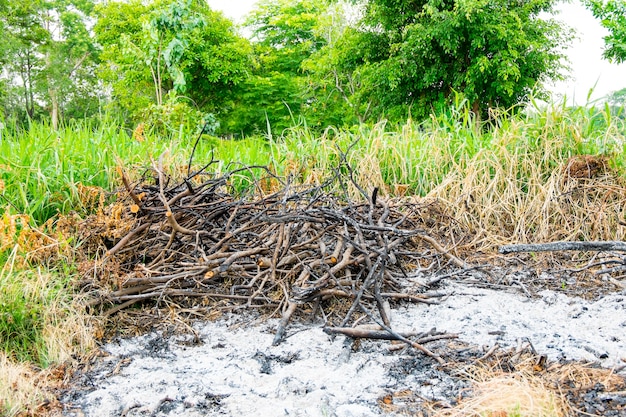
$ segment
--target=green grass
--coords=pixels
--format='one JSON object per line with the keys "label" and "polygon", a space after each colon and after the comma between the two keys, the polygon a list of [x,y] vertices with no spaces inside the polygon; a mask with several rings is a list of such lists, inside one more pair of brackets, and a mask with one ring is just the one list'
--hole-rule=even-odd
{"label": "green grass", "polygon": [[24,293],[21,281],[26,277],[22,276],[18,279],[7,275],[0,284],[0,348],[5,352],[19,361],[27,361],[44,364],[45,360],[42,356],[45,350],[42,335],[43,328],[42,309],[45,305],[45,301]]}
{"label": "green grass", "polygon": [[361,173],[364,180],[376,185],[383,185],[391,191],[396,184],[407,184],[411,194],[425,196],[442,184],[449,175],[466,171],[479,162],[492,166],[484,172],[493,177],[497,166],[509,165],[509,173],[516,179],[528,178],[539,171],[542,178],[547,179],[555,169],[571,156],[585,154],[610,156],[612,166],[622,170],[625,152],[623,120],[608,115],[604,112],[582,108],[551,107],[544,109],[534,108],[527,114],[503,114],[488,127],[475,121],[463,103],[460,108],[452,108],[446,114],[435,116],[425,122],[391,126],[385,123],[348,130],[329,130],[324,135],[315,136],[305,129],[292,129],[285,137],[272,141],[272,158],[280,168],[296,167],[304,178],[313,171],[327,172],[339,162],[339,152],[350,149],[346,158]]}
{"label": "green grass", "polygon": [[[81,313],[73,307],[71,286],[72,272],[70,263],[61,263],[54,269],[40,267],[26,268],[20,264],[16,246],[0,271],[0,350],[8,357],[21,362],[29,362],[45,367],[51,363],[66,359],[73,350],[71,345],[84,345],[84,338],[79,327],[72,326],[76,319],[70,317]],[[61,328],[71,329],[67,332],[62,332],[62,338],[57,337]]]}
{"label": "green grass", "polygon": [[[481,165],[481,175],[495,176],[502,164],[510,165],[506,171],[527,190],[525,181],[538,173],[545,181],[570,155],[608,155],[612,167],[622,172],[625,168],[624,120],[611,114],[609,108],[599,109],[585,107],[569,108],[559,104],[544,108],[533,107],[525,114],[501,114],[487,125],[477,123],[465,103],[461,102],[444,113],[423,122],[392,125],[384,122],[347,129],[330,129],[319,135],[304,127],[293,127],[280,137],[231,140],[203,137],[195,150],[193,164],[199,167],[214,158],[217,162],[209,168],[213,172],[224,172],[250,165],[270,165],[278,175],[290,175],[301,181],[314,181],[329,175],[339,164],[341,153],[345,154],[364,186],[379,186],[392,195],[400,185],[411,194],[425,196],[449,179],[449,175],[467,171],[470,166]],[[196,138],[180,134],[172,139],[147,137],[141,143],[110,120],[95,125],[75,122],[56,133],[46,124],[33,124],[26,132],[7,129],[0,145],[0,174],[3,208],[28,215],[39,225],[55,215],[73,210],[83,215],[93,209],[80,186],[95,186],[110,190],[120,185],[115,167],[122,165],[137,177],[163,152],[168,151],[165,165],[172,173],[183,175]],[[263,175],[262,171],[239,173],[230,183],[238,190],[245,190],[252,182],[252,175]]]}
{"label": "green grass", "polygon": [[[485,122],[476,122],[466,104],[461,102],[421,123],[392,124],[385,122],[346,129],[330,128],[320,134],[300,125],[284,131],[281,136],[226,140],[205,136],[196,143],[196,136],[178,133],[172,139],[147,136],[139,140],[111,120],[74,122],[55,132],[47,124],[34,123],[26,130],[6,128],[0,144],[0,321],[0,374],[17,362],[33,362],[43,367],[93,347],[93,331],[88,317],[74,306],[75,265],[70,251],[77,250],[69,235],[60,240],[48,220],[73,211],[83,217],[97,209],[99,190],[112,191],[121,186],[118,169],[122,166],[134,182],[150,177],[149,168],[162,154],[166,172],[179,178],[187,173],[189,160],[193,152],[192,170],[214,161],[206,173],[218,175],[249,166],[266,166],[278,176],[302,183],[320,183],[339,167],[343,158],[351,165],[355,179],[368,192],[376,186],[384,197],[403,195],[439,200],[444,213],[473,238],[464,248],[489,252],[502,243],[560,240],[625,240],[625,228],[619,226],[626,200],[626,141],[623,111],[588,106],[572,108],[557,104],[542,108],[533,103],[525,112],[502,113]],[[608,162],[608,170],[592,180],[567,178],[563,170],[569,158],[578,155],[603,156]],[[231,191],[240,193],[256,189],[255,179],[268,175],[264,169],[242,169],[227,179]],[[349,188],[350,196],[360,198],[356,187]],[[10,387],[0,385],[0,394],[12,392]],[[40,253],[53,253],[47,261]],[[37,227],[50,236],[43,237]]]}
{"label": "green grass", "polygon": [[[168,164],[182,167],[190,156],[195,138],[187,137],[168,140],[149,136],[142,141],[134,140],[130,134],[112,122],[101,122],[97,126],[86,123],[74,123],[56,132],[49,125],[33,123],[27,131],[7,129],[0,145],[0,212],[7,209],[27,215],[40,225],[53,216],[73,210],[84,216],[91,209],[80,186],[95,186],[109,191],[120,185],[120,180],[115,168],[120,165],[131,172],[135,168],[138,175],[164,152],[169,151]],[[245,164],[259,164],[266,165],[269,161],[269,153],[265,150],[266,142],[259,138],[242,141],[224,141],[217,139],[201,140],[194,156],[198,165],[210,160],[211,150],[215,148],[215,157],[221,161],[212,169],[223,170]]]}
{"label": "green grass", "polygon": [[21,268],[16,265],[16,257],[12,256],[0,271],[0,416],[11,416],[22,415],[25,409],[31,409],[47,400],[53,400],[54,396],[47,388],[47,379],[54,381],[55,376],[46,369],[53,365],[59,365],[91,351],[95,348],[93,320],[86,316],[83,307],[73,299],[75,295],[68,284],[72,276],[67,269],[48,270],[44,268]]}
{"label": "green grass", "polygon": [[[330,128],[320,134],[301,126],[286,130],[281,136],[226,140],[205,136],[196,143],[196,136],[180,134],[168,139],[148,136],[139,141],[111,120],[103,120],[96,124],[73,122],[56,133],[48,125],[33,123],[28,130],[7,129],[0,145],[0,186],[5,227],[0,248],[0,258],[6,263],[16,246],[22,255],[29,250],[16,236],[27,226],[40,226],[58,214],[74,211],[83,217],[97,208],[85,187],[94,186],[110,191],[121,186],[117,167],[122,166],[137,181],[161,154],[168,174],[184,176],[193,148],[193,170],[214,160],[209,173],[220,174],[251,165],[267,166],[279,176],[298,182],[319,183],[330,175],[345,157],[353,169],[355,178],[366,191],[378,186],[383,196],[404,194],[439,199],[461,226],[473,233],[475,246],[485,248],[514,239],[522,241],[540,241],[552,239],[621,239],[623,233],[617,225],[624,196],[626,148],[624,121],[608,108],[577,107],[571,108],[558,104],[542,108],[534,104],[526,112],[502,113],[485,122],[478,123],[463,101],[421,123],[392,124],[384,122],[345,129]],[[36,345],[37,324],[41,319],[41,300],[20,296],[17,275],[5,274],[0,309],[0,337],[14,340],[5,350],[27,351],[26,345]],[[584,182],[563,182],[563,168],[571,155],[605,155],[611,174],[591,189],[586,189]],[[244,170],[228,179],[232,191],[241,192],[253,189],[254,178],[267,175],[263,169]],[[350,191],[355,198],[359,192],[354,188]]]}
{"label": "green grass", "polygon": [[[343,152],[365,187],[379,186],[386,193],[393,194],[399,189],[409,194],[426,196],[459,174],[479,170],[481,175],[494,178],[498,172],[509,176],[527,193],[529,186],[528,179],[537,176],[545,181],[569,156],[587,154],[608,156],[612,167],[623,173],[625,166],[624,120],[612,114],[609,108],[599,109],[588,107],[567,108],[563,103],[545,108],[532,107],[526,113],[510,114],[504,113],[487,123],[477,124],[465,102],[460,102],[454,107],[421,123],[363,125],[349,129],[330,129],[318,135],[305,127],[293,127],[280,137],[231,140],[204,137],[199,141],[193,156],[193,166],[201,166],[214,158],[217,162],[210,167],[211,172],[225,172],[249,165],[268,165],[280,176],[290,175],[300,181],[316,182],[329,175],[338,166]],[[121,165],[136,178],[161,154],[167,150],[166,167],[173,174],[183,175],[196,140],[194,136],[181,134],[169,139],[148,136],[142,141],[134,140],[128,131],[119,128],[114,121],[104,120],[96,125],[74,122],[56,133],[46,124],[32,124],[26,132],[8,128],[0,145],[0,187],[2,198],[0,209],[28,215],[39,225],[57,214],[73,210],[84,216],[93,208],[82,186],[96,186],[110,191],[120,185],[116,167]],[[254,176],[263,176],[263,170],[243,171],[231,179],[231,186],[240,191],[250,187]]]}

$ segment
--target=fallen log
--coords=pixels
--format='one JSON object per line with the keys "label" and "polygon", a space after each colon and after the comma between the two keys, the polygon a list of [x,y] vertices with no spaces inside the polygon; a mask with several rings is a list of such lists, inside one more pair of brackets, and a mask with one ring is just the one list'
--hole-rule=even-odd
{"label": "fallen log", "polygon": [[504,254],[526,252],[568,251],[613,251],[626,252],[626,242],[618,241],[605,241],[583,242],[558,241],[554,242],[539,244],[518,244],[504,245],[499,247],[499,253]]}

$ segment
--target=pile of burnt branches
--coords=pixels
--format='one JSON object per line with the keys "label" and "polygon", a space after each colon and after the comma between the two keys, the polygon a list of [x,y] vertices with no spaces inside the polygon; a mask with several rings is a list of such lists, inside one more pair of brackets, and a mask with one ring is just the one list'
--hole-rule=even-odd
{"label": "pile of burnt branches", "polygon": [[[326,316],[325,308],[333,301],[341,300],[344,307],[338,320],[325,320],[336,326],[327,330],[335,333],[352,326],[357,318],[367,316],[389,335],[407,341],[404,336],[393,331],[388,316],[389,300],[402,300],[430,303],[434,301],[420,292],[406,292],[406,272],[426,263],[466,265],[424,231],[424,215],[429,209],[426,203],[392,203],[377,196],[377,190],[367,194],[353,182],[350,167],[338,168],[327,183],[317,186],[295,186],[285,182],[272,194],[243,198],[226,192],[226,186],[233,173],[200,181],[203,171],[191,174],[174,184],[159,161],[152,166],[152,180],[133,186],[124,175],[125,193],[129,198],[125,216],[133,218],[131,229],[109,246],[100,269],[105,270],[108,262],[122,271],[122,277],[113,285],[90,285],[92,297],[89,306],[110,315],[137,303],[161,303],[189,309],[208,309],[228,306],[264,308],[283,313],[275,342],[279,342],[292,315],[302,306]],[[363,196],[356,202],[347,197],[348,186],[356,187]]]}

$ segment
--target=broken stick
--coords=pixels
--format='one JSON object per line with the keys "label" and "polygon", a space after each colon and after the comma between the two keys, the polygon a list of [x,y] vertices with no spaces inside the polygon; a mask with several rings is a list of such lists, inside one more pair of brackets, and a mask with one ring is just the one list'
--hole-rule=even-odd
{"label": "broken stick", "polygon": [[[377,330],[361,328],[345,327],[326,327],[322,330],[329,335],[336,334],[342,334],[349,337],[355,338],[379,339],[384,340],[400,340],[394,335],[385,330]],[[397,334],[405,338],[414,337],[421,337],[426,334],[423,332],[397,332]],[[459,336],[455,334],[437,334],[437,340],[445,336],[444,338],[456,338]]]}

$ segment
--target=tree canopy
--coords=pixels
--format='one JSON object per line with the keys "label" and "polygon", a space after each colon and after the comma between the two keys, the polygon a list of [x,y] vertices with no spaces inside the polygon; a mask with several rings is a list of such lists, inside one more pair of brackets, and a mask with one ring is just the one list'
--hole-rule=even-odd
{"label": "tree canopy", "polygon": [[3,56],[4,82],[3,106],[5,115],[11,116],[20,120],[36,118],[48,113],[54,127],[58,124],[61,113],[71,117],[81,117],[95,109],[94,100],[99,92],[94,71],[98,61],[98,53],[88,29],[88,19],[93,8],[93,0],[16,0],[0,5],[3,35],[0,47]]}
{"label": "tree canopy", "polygon": [[213,11],[202,0],[165,0],[148,3],[135,0],[127,3],[110,2],[102,5],[97,9],[98,19],[94,29],[97,39],[103,50],[103,60],[100,70],[101,77],[112,86],[114,103],[132,119],[145,119],[164,122],[166,128],[178,129],[176,124],[188,122],[196,123],[209,113],[219,113],[224,105],[229,90],[246,79],[250,65],[251,48],[247,40],[236,34],[233,24],[220,13]]}
{"label": "tree canopy", "polygon": [[266,131],[269,125],[272,130],[281,130],[292,125],[303,112],[306,101],[306,72],[301,63],[325,44],[325,40],[317,34],[317,27],[325,9],[325,2],[321,0],[302,0],[298,1],[280,0],[262,0],[257,4],[257,8],[250,13],[245,24],[251,32],[254,51],[254,60],[249,77],[233,91],[225,127],[229,132],[247,134],[257,131]]}
{"label": "tree canopy", "polygon": [[542,83],[561,77],[563,52],[562,47],[568,43],[570,36],[561,24],[540,14],[552,11],[555,0],[371,0],[364,3],[364,16],[344,54],[343,61],[350,62],[354,71],[367,76],[369,86],[366,94],[377,109],[374,114],[379,116],[397,109],[402,113],[412,106],[415,112],[446,99],[454,92],[462,93],[473,105],[475,112],[492,107],[509,107],[524,101],[533,90],[541,92]]}
{"label": "tree canopy", "polygon": [[[143,123],[161,133],[178,132],[181,125],[192,129],[209,120],[219,134],[235,135],[283,129],[299,122],[316,128],[376,121],[383,117],[398,121],[408,116],[421,119],[459,94],[468,99],[477,115],[493,107],[510,107],[524,102],[533,91],[540,95],[546,82],[560,78],[564,67],[563,52],[571,36],[563,25],[547,17],[556,0],[261,0],[240,28],[201,0],[137,0],[98,2],[91,0],[0,0],[0,26],[7,35],[0,40],[1,91],[0,104],[5,116],[23,120],[49,117],[55,127],[63,117],[84,117],[106,109],[132,127]],[[606,52],[615,59],[623,59],[622,12],[616,0],[600,5],[600,0],[586,0],[613,30],[614,41]]]}
{"label": "tree canopy", "polygon": [[591,10],[593,14],[610,33],[604,37],[606,48],[603,53],[604,57],[609,60],[621,63],[626,61],[626,3],[622,0],[583,0],[587,7]]}

